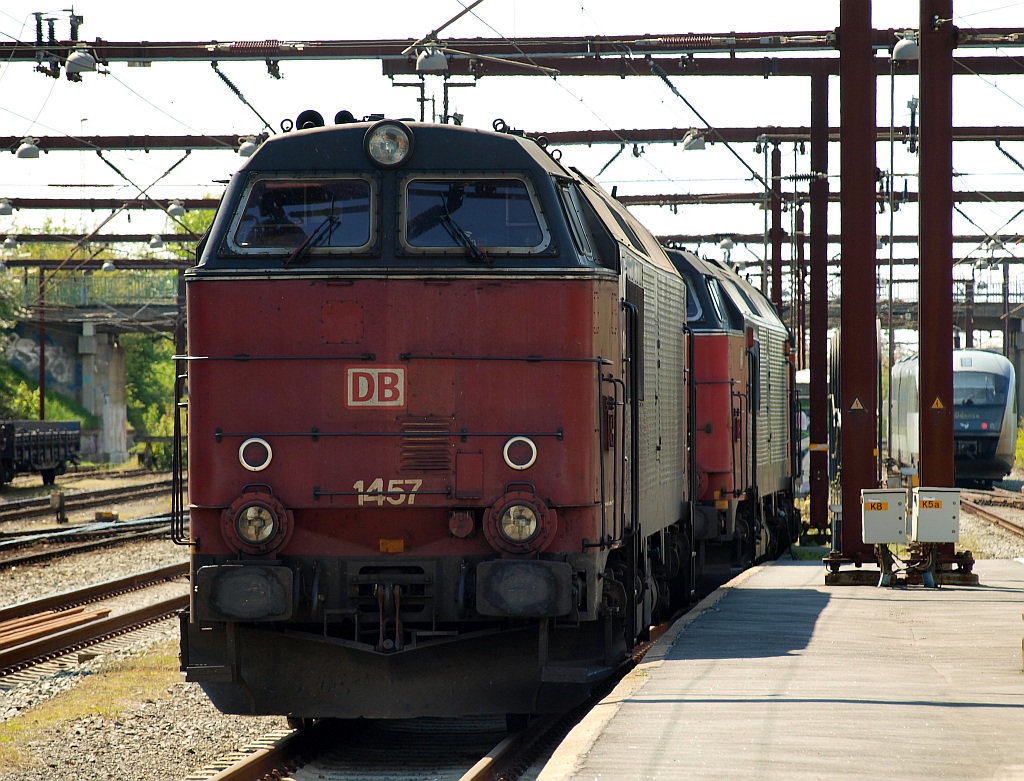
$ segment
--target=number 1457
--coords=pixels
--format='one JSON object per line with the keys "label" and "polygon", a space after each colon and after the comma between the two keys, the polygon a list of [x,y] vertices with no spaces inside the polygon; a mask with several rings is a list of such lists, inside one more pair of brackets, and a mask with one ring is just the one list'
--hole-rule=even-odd
{"label": "number 1457", "polygon": [[381,507],[386,502],[392,505],[400,505],[407,502],[412,506],[423,481],[419,479],[388,479],[386,491],[383,478],[376,478],[371,481],[367,487],[364,480],[357,480],[353,485],[354,490],[358,493],[358,505],[373,504]]}

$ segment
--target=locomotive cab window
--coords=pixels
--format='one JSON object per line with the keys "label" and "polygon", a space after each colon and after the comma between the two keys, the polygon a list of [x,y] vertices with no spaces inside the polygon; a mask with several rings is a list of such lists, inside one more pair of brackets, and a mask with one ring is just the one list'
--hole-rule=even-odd
{"label": "locomotive cab window", "polygon": [[558,180],[557,185],[567,223],[570,229],[577,252],[584,261],[595,263],[606,268],[617,269],[618,252],[614,238],[609,234],[591,205],[575,182]]}
{"label": "locomotive cab window", "polygon": [[687,301],[687,323],[704,322],[704,313],[693,286],[689,283],[691,280],[687,279],[686,291]]}
{"label": "locomotive cab window", "polygon": [[253,182],[247,192],[229,235],[232,248],[238,252],[265,255],[290,251],[305,244],[313,254],[319,249],[342,250],[364,250],[372,244],[373,230],[372,190],[370,181],[361,178],[343,179],[291,179],[263,178]]}
{"label": "locomotive cab window", "polygon": [[407,250],[414,252],[439,252],[445,254],[465,254],[474,259],[483,259],[483,253],[527,254],[541,251],[549,243],[547,227],[541,215],[535,195],[528,181],[518,178],[412,177],[406,180],[403,203],[402,240]]}

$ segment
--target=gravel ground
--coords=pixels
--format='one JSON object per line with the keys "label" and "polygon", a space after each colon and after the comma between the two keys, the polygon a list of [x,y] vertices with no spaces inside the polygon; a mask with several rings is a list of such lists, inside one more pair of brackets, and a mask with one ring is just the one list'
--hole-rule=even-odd
{"label": "gravel ground", "polygon": [[[160,696],[138,701],[128,698],[115,716],[91,715],[56,724],[34,739],[16,741],[30,766],[16,768],[0,767],[0,781],[81,781],[85,779],[115,779],[119,781],[148,781],[181,779],[273,730],[286,729],[283,717],[235,717],[218,714],[197,685],[173,679],[171,684]],[[188,550],[167,541],[151,541],[117,547],[116,553],[98,551],[0,573],[0,604],[11,604],[185,560]],[[35,715],[31,708],[74,688],[77,684],[115,662],[156,649],[175,653],[179,626],[174,619],[162,623],[127,643],[78,664],[76,656],[41,679],[21,682],[7,690],[0,689],[0,728],[33,722]]]}
{"label": "gravel ground", "polygon": [[130,575],[147,570],[187,561],[188,549],[163,540],[152,540],[50,560],[36,564],[0,570],[0,605],[10,605],[80,588],[89,585]]}
{"label": "gravel ground", "polygon": [[[175,680],[157,696],[124,700],[116,716],[88,715],[53,725],[36,738],[15,740],[31,766],[18,768],[0,767],[0,781],[81,781],[85,779],[115,779],[119,781],[179,780],[272,731],[286,729],[283,717],[231,717],[216,712],[197,685]],[[101,551],[0,573],[0,604],[11,604],[156,567],[185,560],[187,551],[164,540],[121,546],[114,555]],[[177,637],[177,621],[167,621],[131,640],[129,644],[80,663],[74,661],[41,679],[19,683],[9,690],[0,690],[0,729],[33,721],[33,707],[75,687],[78,683],[117,660],[158,648],[165,652]],[[976,558],[1024,558],[1024,543],[963,512],[959,550],[970,549]],[[1020,481],[1004,486],[1020,491]],[[6,735],[0,731],[0,745]]]}

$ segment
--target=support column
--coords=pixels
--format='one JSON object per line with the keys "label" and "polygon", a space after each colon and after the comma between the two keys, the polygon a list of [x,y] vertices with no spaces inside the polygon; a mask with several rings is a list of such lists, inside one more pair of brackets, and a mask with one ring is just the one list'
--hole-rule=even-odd
{"label": "support column", "polygon": [[807,368],[806,349],[806,276],[807,268],[805,254],[805,239],[806,241],[804,210],[802,203],[795,205],[795,224],[796,272],[795,276],[796,294],[793,308],[796,314],[795,330],[796,334],[797,365],[799,369]]}
{"label": "support column", "polygon": [[862,543],[860,489],[877,487],[877,413],[878,345],[876,327],[875,189],[876,153],[876,69],[872,45],[871,2],[864,0],[841,0],[839,40],[840,47],[842,224],[840,373],[842,522],[837,544],[843,560],[860,562],[873,561],[873,547]]}
{"label": "support column", "polygon": [[919,474],[921,485],[933,487],[954,486],[953,441],[953,383],[952,218],[953,208],[952,177],[952,83],[955,30],[952,24],[952,0],[921,0],[920,50],[921,130],[920,137],[919,218],[920,271],[919,276],[919,367],[920,453]]}
{"label": "support column", "polygon": [[782,216],[781,153],[779,143],[774,141],[771,156],[772,186],[771,225],[770,234],[772,250],[772,262],[771,301],[782,316],[782,241],[783,237]]}
{"label": "support column", "polygon": [[828,213],[829,182],[827,178],[829,133],[828,110],[828,74],[821,67],[811,76],[811,170],[821,176],[810,183],[810,340],[809,351],[810,385],[810,452],[809,457],[810,529],[823,533],[828,527],[829,482],[828,467],[828,435],[829,418],[828,395]]}

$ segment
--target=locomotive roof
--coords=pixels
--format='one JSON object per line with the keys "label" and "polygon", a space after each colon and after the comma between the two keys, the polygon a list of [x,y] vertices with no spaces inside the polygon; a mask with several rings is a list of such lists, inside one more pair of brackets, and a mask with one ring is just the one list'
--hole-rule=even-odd
{"label": "locomotive roof", "polygon": [[667,255],[686,277],[686,266],[701,277],[711,277],[728,282],[741,292],[755,308],[754,315],[769,323],[788,331],[788,327],[782,320],[769,300],[763,295],[759,289],[752,285],[732,268],[714,259],[701,258],[692,252],[676,248],[666,248]]}
{"label": "locomotive roof", "polygon": [[[416,142],[407,167],[440,168],[470,170],[496,167],[494,154],[503,155],[503,168],[540,168],[551,173],[567,175],[565,169],[548,155],[534,140],[517,135],[461,126],[414,122],[402,122],[413,132]],[[373,169],[363,150],[363,138],[374,122],[358,122],[292,131],[271,137],[260,146],[238,172],[346,169]],[[458,166],[453,165],[453,152],[457,152]]]}
{"label": "locomotive roof", "polygon": [[[952,350],[953,372],[968,371],[990,373],[1005,376],[1014,376],[1014,365],[1001,354],[986,350],[974,349]],[[894,365],[894,370],[903,369],[910,371],[916,370],[919,362],[919,355],[913,355],[897,361]]]}
{"label": "locomotive roof", "polygon": [[[412,150],[408,159],[391,171],[436,172],[444,176],[500,173],[529,174],[536,182],[554,177],[575,180],[613,238],[623,245],[631,246],[645,256],[650,263],[673,275],[679,273],[649,230],[621,204],[583,173],[565,167],[538,142],[517,132],[503,132],[461,126],[386,119],[403,124],[412,134]],[[254,175],[322,176],[342,172],[363,175],[382,170],[370,160],[364,146],[367,132],[381,121],[365,121],[294,130],[268,138],[239,169],[222,200],[228,205],[241,196],[246,182]]]}

